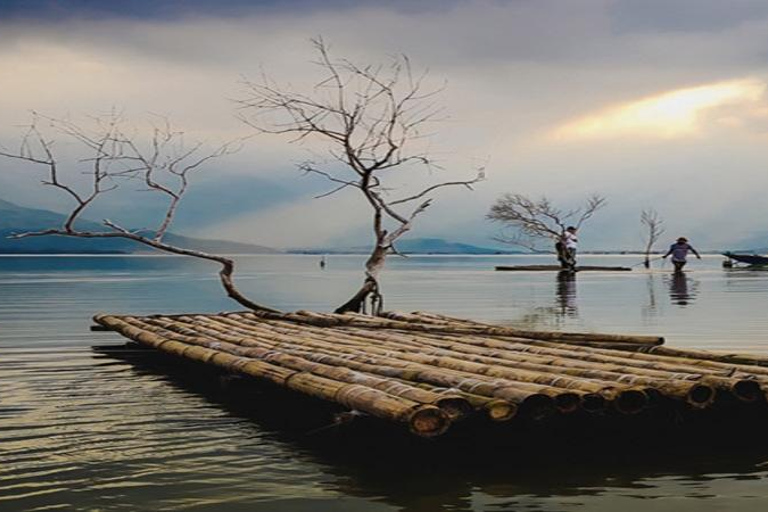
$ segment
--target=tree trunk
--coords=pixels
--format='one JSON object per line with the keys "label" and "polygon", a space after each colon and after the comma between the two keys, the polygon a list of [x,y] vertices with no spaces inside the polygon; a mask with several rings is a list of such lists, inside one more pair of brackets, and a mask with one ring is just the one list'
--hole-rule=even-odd
{"label": "tree trunk", "polygon": [[361,288],[346,302],[337,308],[334,312],[340,314],[351,312],[361,313],[365,312],[365,304],[369,297],[371,298],[371,315],[377,315],[381,312],[383,305],[383,297],[379,290],[378,277],[385,264],[385,259],[390,248],[380,245],[376,245],[366,263],[365,279]]}

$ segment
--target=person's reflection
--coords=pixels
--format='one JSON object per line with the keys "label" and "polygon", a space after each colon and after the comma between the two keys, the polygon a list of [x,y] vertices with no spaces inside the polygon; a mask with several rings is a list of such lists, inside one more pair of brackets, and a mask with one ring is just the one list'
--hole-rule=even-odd
{"label": "person's reflection", "polygon": [[695,287],[691,287],[688,277],[683,273],[674,273],[671,278],[670,283],[670,298],[673,303],[682,306],[686,306],[693,302],[695,298]]}
{"label": "person's reflection", "polygon": [[560,315],[574,317],[578,315],[576,300],[576,273],[569,271],[562,271],[557,273],[557,280],[556,297]]}

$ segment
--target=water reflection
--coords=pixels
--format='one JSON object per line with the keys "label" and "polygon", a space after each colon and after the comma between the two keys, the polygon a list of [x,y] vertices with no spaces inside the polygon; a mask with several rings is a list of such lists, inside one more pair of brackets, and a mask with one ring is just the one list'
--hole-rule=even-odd
{"label": "water reflection", "polygon": [[693,303],[696,297],[697,288],[698,283],[690,278],[684,273],[673,273],[669,281],[669,292],[671,301],[675,304],[681,306],[686,306]]}
{"label": "water reflection", "polygon": [[654,318],[659,314],[657,298],[656,281],[656,277],[651,273],[649,273],[646,282],[646,287],[648,294],[648,301],[642,308],[642,317],[647,320]]}
{"label": "water reflection", "polygon": [[567,271],[562,271],[557,273],[556,301],[559,308],[559,314],[562,316],[574,317],[578,316],[577,304],[576,299],[577,298],[576,273]]}
{"label": "water reflection", "polygon": [[[612,510],[611,503],[629,512],[649,510],[647,500],[675,496],[677,504],[691,506],[709,492],[712,480],[739,490],[749,478],[755,481],[749,492],[756,493],[767,474],[761,466],[768,456],[768,448],[753,443],[763,433],[759,424],[744,437],[722,430],[714,437],[686,426],[650,433],[642,429],[621,428],[611,434],[599,429],[591,433],[573,434],[567,424],[533,430],[506,425],[493,435],[460,435],[424,442],[365,418],[334,428],[318,430],[316,425],[331,422],[331,410],[315,401],[273,389],[254,387],[247,380],[236,380],[224,387],[210,374],[206,380],[178,365],[138,357],[130,361],[139,376],[156,374],[173,387],[176,396],[198,397],[228,415],[241,428],[240,438],[218,439],[227,446],[225,461],[233,471],[208,490],[204,504],[193,504],[183,497],[188,485],[175,489],[157,488],[152,494],[170,509],[257,511],[259,499],[273,499],[262,503],[264,510],[311,510],[332,504],[329,510],[394,510],[405,512],[512,510],[558,511],[576,509]],[[266,474],[276,471],[292,478],[299,471],[323,476],[317,481],[284,481],[293,498],[282,503],[278,495],[257,494],[266,490],[259,484]],[[169,425],[141,425],[142,430],[167,429]],[[273,457],[257,458],[266,443]],[[621,450],[617,450],[611,436],[620,436]],[[193,464],[198,455],[190,452],[186,461]],[[273,459],[283,454],[287,459],[279,465]],[[250,435],[242,421],[246,419],[252,431]],[[179,402],[175,407],[186,409],[188,405]],[[338,501],[343,496],[347,507]]]}

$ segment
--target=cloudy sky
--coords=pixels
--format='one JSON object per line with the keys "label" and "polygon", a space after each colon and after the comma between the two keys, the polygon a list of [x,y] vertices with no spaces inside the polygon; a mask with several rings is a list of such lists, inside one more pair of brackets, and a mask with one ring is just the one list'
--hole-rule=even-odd
{"label": "cloudy sky", "polygon": [[[309,38],[322,35],[335,55],[363,63],[378,63],[403,52],[437,84],[447,83],[439,99],[448,116],[434,127],[429,149],[443,169],[436,178],[454,179],[472,175],[476,166],[486,165],[488,179],[474,191],[446,190],[418,223],[413,234],[488,245],[497,228],[482,218],[503,191],[547,197],[570,208],[594,191],[607,197],[609,204],[581,235],[585,249],[628,248],[640,246],[639,211],[653,206],[665,218],[670,238],[684,233],[701,249],[768,245],[768,2],[755,0],[409,1],[191,1],[1,0],[0,11],[0,143],[12,148],[32,109],[51,115],[78,118],[118,108],[138,126],[153,115],[167,115],[191,137],[213,143],[252,132],[236,118],[233,100],[243,95],[242,78],[258,78],[262,72],[300,91],[318,78]],[[177,227],[185,233],[286,247],[338,244],[362,245],[368,242],[368,213],[352,191],[326,199],[311,199],[325,189],[321,180],[301,176],[294,165],[322,147],[296,145],[279,136],[259,135],[242,151],[202,173]],[[0,197],[26,206],[66,209],[67,201],[53,190],[40,189],[37,169],[0,159]],[[137,198],[115,198],[88,215],[121,217],[109,209],[120,208],[125,224],[140,225],[158,207],[135,208]]]}

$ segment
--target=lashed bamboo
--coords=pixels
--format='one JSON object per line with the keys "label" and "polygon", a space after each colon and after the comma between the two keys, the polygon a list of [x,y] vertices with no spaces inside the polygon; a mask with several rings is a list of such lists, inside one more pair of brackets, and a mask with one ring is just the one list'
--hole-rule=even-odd
{"label": "lashed bamboo", "polygon": [[[642,384],[641,380],[630,376],[635,376],[674,381],[688,381],[693,380],[730,392],[742,401],[751,402],[760,398],[763,392],[758,382],[753,378],[736,378],[731,376],[732,372],[698,367],[691,365],[657,360],[649,362],[636,360],[622,356],[623,352],[614,351],[611,355],[590,352],[581,347],[577,349],[573,347],[561,348],[542,347],[528,343],[517,343],[490,338],[471,336],[445,336],[437,337],[431,334],[420,336],[419,342],[449,347],[455,350],[526,362],[550,365],[565,373],[571,373],[563,367],[588,369],[611,372],[625,375],[622,380]],[[494,350],[485,352],[485,348]]]}
{"label": "lashed bamboo", "polygon": [[[541,417],[548,415],[553,406],[552,393],[556,398],[556,403],[563,407],[570,409],[578,405],[579,395],[564,390],[554,393],[542,386],[537,386],[524,383],[503,383],[464,374],[453,374],[456,372],[445,372],[441,375],[429,373],[434,368],[424,365],[415,365],[391,359],[383,359],[372,365],[353,367],[357,369],[387,376],[395,376],[399,378],[407,378],[416,367],[425,370],[417,375],[436,385],[446,385],[468,391],[504,399],[522,407],[528,416]],[[305,338],[301,341],[289,336],[269,336],[265,332],[258,333],[249,332],[250,337],[236,337],[226,332],[238,329],[239,325],[216,326],[217,322],[205,317],[199,317],[197,322],[206,322],[217,330],[212,331],[196,323],[193,330],[178,321],[195,321],[187,317],[181,317],[169,322],[164,322],[164,327],[181,332],[204,332],[216,338],[242,344],[249,347],[263,345],[270,339],[276,341],[280,350],[319,362],[326,361],[311,357],[313,352],[305,352],[309,346],[315,351],[321,348],[337,352],[340,348],[332,344],[311,343]],[[350,366],[345,359],[334,359],[334,364],[340,366]],[[401,371],[388,367],[391,363],[409,367]],[[163,323],[160,319],[151,319],[150,322]],[[355,350],[347,350],[346,356],[352,355]],[[258,334],[258,339],[252,336]]]}
{"label": "lashed bamboo", "polygon": [[[160,316],[139,318],[113,317],[127,322],[128,328],[116,330],[133,339],[129,328],[140,330],[147,344],[169,353],[252,375],[390,420],[394,417],[350,405],[352,401],[373,402],[378,400],[365,389],[410,404],[411,410],[421,404],[436,404],[443,408],[443,422],[467,413],[473,408],[482,409],[492,420],[509,420],[518,405],[523,416],[547,417],[555,403],[560,411],[589,407],[591,398],[599,409],[609,397],[619,406],[638,409],[647,402],[647,393],[688,400],[695,406],[707,406],[714,398],[713,388],[728,390],[743,401],[753,401],[763,397],[762,385],[768,386],[768,367],[754,366],[759,357],[680,350],[644,345],[639,349],[628,341],[578,341],[578,348],[567,339],[535,339],[516,335],[524,332],[430,313],[387,313],[384,319],[354,314],[328,315],[309,312],[256,314],[250,312],[237,314]],[[413,430],[430,430],[431,426],[415,425],[406,420]],[[457,400],[460,405],[451,410],[450,401],[438,403],[445,398]],[[606,349],[605,344],[619,346],[622,350]],[[435,421],[424,415],[427,423]]]}
{"label": "lashed bamboo", "polygon": [[[507,421],[515,416],[518,407],[507,400],[483,397],[459,391],[462,398],[469,400],[474,404],[481,406],[491,419],[495,421]],[[518,403],[525,404],[526,413],[533,416],[544,416],[551,408],[548,397],[546,401],[538,395],[530,395]],[[153,321],[179,332],[198,333],[202,330],[186,328],[177,322],[171,322],[160,319],[153,319]],[[390,371],[381,371],[380,367],[361,365],[342,364],[341,366],[347,366],[371,372],[376,371],[388,376],[401,374]],[[450,400],[455,402],[455,397],[442,392],[437,399],[438,403]],[[315,353],[289,352],[322,362],[326,360],[314,357]],[[498,389],[496,394],[509,398],[513,392],[509,390]],[[234,337],[234,341],[248,341],[247,346],[252,346],[258,342],[251,338],[244,340],[238,340]],[[465,382],[471,388],[472,382]],[[432,385],[429,389],[437,389]],[[514,398],[520,398],[516,393]]]}
{"label": "lashed bamboo", "polygon": [[[702,408],[711,404],[714,399],[714,393],[708,385],[701,382],[689,382],[695,379],[700,380],[701,375],[682,374],[678,375],[665,372],[624,372],[622,367],[602,365],[566,358],[550,359],[527,355],[521,352],[494,350],[490,356],[482,349],[463,343],[446,342],[433,336],[421,335],[415,343],[394,331],[385,333],[367,333],[366,335],[399,347],[407,346],[409,350],[427,354],[436,354],[489,365],[509,366],[519,370],[528,370],[544,374],[563,375],[574,377],[600,380],[617,384],[627,384],[631,386],[649,386],[659,390],[667,396],[684,400],[694,407]],[[425,344],[435,348],[425,350]]]}
{"label": "lashed bamboo", "polygon": [[131,339],[174,355],[184,356],[189,352],[189,358],[211,363],[229,370],[250,375],[313,396],[327,400],[386,419],[407,424],[413,433],[427,437],[440,435],[448,429],[450,421],[447,415],[437,407],[418,403],[410,400],[394,397],[384,392],[357,384],[344,383],[302,371],[291,370],[273,364],[233,355],[206,347],[198,346],[191,347],[187,344],[165,338],[131,325],[122,319],[105,315],[98,315],[93,319],[99,324],[117,331]]}
{"label": "lashed bamboo", "polygon": [[[439,394],[428,391],[390,379],[386,379],[336,366],[330,366],[313,362],[251,343],[246,347],[240,347],[238,338],[229,335],[221,336],[217,330],[206,327],[191,317],[183,316],[179,318],[195,325],[195,329],[188,329],[190,331],[218,337],[220,339],[236,343],[236,353],[243,356],[260,359],[270,363],[293,369],[309,372],[339,381],[359,384],[378,389],[394,396],[411,400],[421,403],[436,405],[446,412],[453,421],[467,416],[471,410],[471,404],[465,399],[459,395]],[[142,328],[151,329],[151,325],[142,323]],[[217,327],[217,322],[209,320],[213,327]]]}
{"label": "lashed bamboo", "polygon": [[[544,385],[539,391],[552,393],[551,387],[568,389],[575,392],[597,393],[612,396],[618,393],[617,403],[622,412],[636,412],[644,406],[647,401],[644,394],[628,385],[613,383],[609,385],[588,379],[569,379],[559,374],[543,375],[537,372],[519,371],[513,374],[513,369],[503,374],[493,372],[494,368],[476,364],[471,368],[461,365],[462,361],[458,361],[459,366],[447,366],[412,353],[404,353],[371,346],[369,335],[355,337],[336,329],[333,333],[332,343],[327,346],[334,351],[344,351],[343,343],[352,343],[365,351],[380,355],[398,357],[409,362],[419,362],[429,365],[435,365],[460,371],[472,375],[485,375],[490,370],[490,377],[499,377],[510,380]],[[305,342],[316,339],[319,333],[321,340],[331,341],[323,329],[314,330],[305,326],[298,326],[290,324],[280,324],[244,315],[229,315],[247,324],[260,336],[270,335],[275,329],[293,333],[300,333]],[[597,409],[602,405],[603,401],[595,397],[588,397],[592,408]],[[616,387],[623,388],[617,391]],[[520,387],[524,384],[516,384]]]}
{"label": "lashed bamboo", "polygon": [[[765,392],[760,386],[768,387],[768,368],[741,363],[721,362],[711,359],[695,359],[699,351],[690,352],[686,350],[674,349],[660,353],[649,353],[623,350],[619,351],[595,348],[588,349],[597,354],[613,356],[618,353],[624,358],[636,365],[640,362],[652,364],[677,364],[692,367],[703,373],[714,372],[714,374],[727,377],[728,381],[720,381],[720,385],[729,383],[732,387],[731,391],[739,398],[744,401],[753,401],[762,397]],[[559,349],[563,345],[550,345]],[[708,374],[704,379],[712,379]],[[539,344],[547,345],[546,341]]]}
{"label": "lashed bamboo", "polygon": [[356,316],[333,314],[322,314],[306,311],[278,315],[266,312],[248,313],[267,319],[281,319],[325,327],[332,327],[346,325],[353,325],[426,332],[444,332],[449,331],[458,334],[483,334],[555,341],[564,340],[575,343],[584,342],[625,342],[633,344],[663,345],[663,338],[655,336],[629,335],[623,335],[599,333],[576,333],[552,331],[532,331],[496,326],[478,327],[472,326],[454,327],[399,321],[378,317],[362,320]]}
{"label": "lashed bamboo", "polygon": [[488,397],[463,391],[456,388],[450,388],[435,386],[427,383],[408,381],[400,379],[401,381],[425,389],[438,393],[449,392],[458,394],[464,398],[477,410],[484,411],[488,418],[497,422],[505,422],[514,418],[517,413],[517,406],[511,402],[501,399]]}
{"label": "lashed bamboo", "polygon": [[[571,347],[539,347],[547,342],[529,342],[525,344],[515,344],[506,348],[533,353],[570,357],[583,361],[614,364],[617,371],[621,369],[627,373],[654,374],[661,378],[679,378],[678,374],[704,374],[700,381],[728,391],[742,401],[751,402],[762,398],[763,391],[754,375],[743,374],[736,377],[732,368],[709,367],[705,368],[701,361],[693,360],[653,358],[647,361],[640,361],[622,355],[630,348],[624,346],[618,347],[624,349],[621,353],[614,350],[595,351],[581,347],[577,349]],[[472,324],[477,325],[488,325],[477,322],[429,313],[417,312],[412,314],[392,313],[384,313],[388,316],[394,316],[416,322],[420,321],[460,325]],[[504,348],[507,342],[503,340],[493,339],[480,339],[476,337],[466,336],[459,337],[453,336],[452,339],[465,343],[471,343],[492,348]],[[669,349],[665,347],[639,349],[643,352],[667,354],[682,353],[677,349]],[[668,376],[656,371],[672,372]]]}

